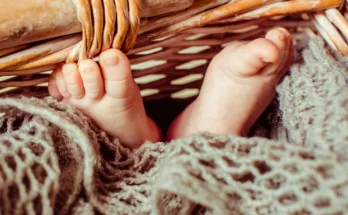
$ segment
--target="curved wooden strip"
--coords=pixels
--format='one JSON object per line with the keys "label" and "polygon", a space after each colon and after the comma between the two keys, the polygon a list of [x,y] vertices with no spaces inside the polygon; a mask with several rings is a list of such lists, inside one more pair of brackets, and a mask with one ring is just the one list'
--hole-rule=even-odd
{"label": "curved wooden strip", "polygon": [[196,34],[200,33],[211,34],[224,32],[223,33],[229,32],[233,32],[237,31],[241,29],[250,28],[251,26],[264,25],[262,24],[268,20],[262,19],[257,19],[253,20],[236,24],[223,26],[204,27],[197,28],[193,28],[186,31],[184,32],[193,34],[196,33]]}
{"label": "curved wooden strip", "polygon": [[307,0],[303,1],[295,0],[280,2],[271,4],[247,13],[245,13],[232,19],[234,21],[241,21],[259,18],[277,16],[304,12],[308,12],[320,10],[328,8],[332,8],[339,7],[344,3],[344,0]]}
{"label": "curved wooden strip", "polygon": [[[314,25],[316,28],[316,29],[326,42],[328,46],[332,49],[336,51],[338,51],[337,47],[336,46],[329,36],[327,34],[319,23],[314,20],[312,21]],[[309,30],[308,29],[306,33],[312,38],[316,38],[314,37],[317,36],[315,33]]]}
{"label": "curved wooden strip", "polygon": [[138,35],[140,24],[140,18],[141,12],[142,0],[128,0],[129,4],[129,24],[130,28],[128,31],[127,37],[123,48],[123,50],[126,54],[130,49],[132,49],[135,43],[136,39]]}
{"label": "curved wooden strip", "polygon": [[38,74],[43,72],[50,71],[56,68],[58,66],[54,65],[49,65],[47,66],[39,67],[31,69],[21,70],[17,70],[2,72],[0,72],[0,76],[8,76],[29,75]]}
{"label": "curved wooden strip", "polygon": [[82,41],[81,41],[77,44],[76,44],[74,48],[70,51],[68,57],[67,55],[66,63],[73,63],[77,60],[78,60],[80,54],[82,50]]}
{"label": "curved wooden strip", "polygon": [[90,52],[89,51],[88,57],[91,58],[95,57],[98,53],[99,55],[102,45],[103,34],[104,22],[104,12],[102,0],[91,0],[92,2],[93,17],[94,33],[93,40]]}
{"label": "curved wooden strip", "polygon": [[10,48],[8,48],[0,50],[0,57],[3,57],[10,54],[23,50],[30,47],[30,45],[28,44],[23,44],[25,45],[21,45]]}
{"label": "curved wooden strip", "polygon": [[[327,36],[334,44],[337,49],[345,56],[347,56],[348,54],[348,46],[344,39],[342,38],[340,34],[337,30],[331,23],[324,14],[320,13],[320,14],[315,15],[315,21],[320,25],[322,30],[325,31],[325,32]],[[316,27],[319,27],[320,30],[320,28],[317,24]]]}
{"label": "curved wooden strip", "polygon": [[49,65],[53,65],[58,63],[63,62],[67,59],[69,55],[76,46],[75,43],[74,45],[59,51],[49,55],[42,58],[28,63],[12,69],[10,70],[23,70],[34,69],[39,67],[43,67]]}
{"label": "curved wooden strip", "polygon": [[82,32],[83,38],[81,42],[81,46],[80,50],[81,49],[79,53],[79,57],[77,58],[82,59],[87,59],[88,55],[87,54],[87,50],[86,35],[85,31],[86,31],[83,27]]}
{"label": "curved wooden strip", "polygon": [[114,36],[116,22],[117,14],[116,7],[114,1],[115,0],[103,0],[104,6],[104,16],[105,22],[103,34],[103,40],[102,51],[104,51],[110,48],[112,44]]}
{"label": "curved wooden strip", "polygon": [[[322,10],[328,8],[340,7],[344,2],[344,0],[296,0],[275,3],[252,11],[251,10],[272,2],[276,2],[278,0],[242,0],[223,5],[200,14],[170,26],[165,27],[154,32],[149,32],[141,36],[140,40],[150,40],[159,38],[186,30],[195,27],[197,27],[232,16],[237,15],[235,18],[229,19],[236,22],[237,21],[248,20],[258,18],[275,16],[292,14],[293,13],[305,12],[317,10]],[[241,15],[238,14],[248,12]]]}
{"label": "curved wooden strip", "polygon": [[91,8],[89,0],[77,0],[77,6],[79,14],[82,24],[82,32],[83,38],[81,54],[80,58],[85,59],[87,58],[87,52],[88,54],[91,46],[93,34],[93,28],[92,17]]}
{"label": "curved wooden strip", "polygon": [[126,37],[129,27],[128,19],[129,17],[128,3],[127,0],[115,0],[116,7],[117,13],[117,30],[116,35],[114,39],[112,47],[116,49],[121,49],[122,46]]}
{"label": "curved wooden strip", "polygon": [[34,59],[36,59],[40,57],[43,57],[61,50],[66,48],[75,44],[81,39],[81,35],[71,35],[73,36],[69,36],[44,43],[25,50],[12,54],[2,58],[0,58],[0,70],[2,70],[21,65],[21,64],[29,62]]}
{"label": "curved wooden strip", "polygon": [[[171,13],[184,10],[185,9],[190,7],[194,1],[195,0],[142,0],[142,2],[143,8],[141,13],[142,17],[153,17],[157,16]],[[211,0],[209,1],[213,1],[215,0]],[[203,0],[198,0],[201,1]]]}
{"label": "curved wooden strip", "polygon": [[276,0],[241,0],[223,5],[202,13],[180,22],[170,26],[159,29],[155,32],[149,32],[143,35],[140,40],[151,40],[163,37],[169,35],[177,33],[194,27],[198,27],[216,21],[235,15],[242,13],[261,6],[267,3],[273,2]]}
{"label": "curved wooden strip", "polygon": [[340,30],[347,40],[348,38],[348,22],[342,14],[336,9],[329,9],[325,11],[326,15],[331,22]]}
{"label": "curved wooden strip", "polygon": [[20,87],[35,86],[44,83],[48,82],[49,78],[48,76],[41,76],[41,75],[36,78],[28,80],[13,80],[4,81],[0,82],[0,88],[13,87]]}
{"label": "curved wooden strip", "polygon": [[[231,0],[202,0],[198,1],[195,1],[191,7],[186,10],[163,17],[154,18],[149,20],[145,25],[141,27],[139,34],[141,34],[158,29],[164,27],[171,25],[189,18],[192,16],[204,11],[224,4],[230,1]],[[142,9],[145,10],[147,9]]]}

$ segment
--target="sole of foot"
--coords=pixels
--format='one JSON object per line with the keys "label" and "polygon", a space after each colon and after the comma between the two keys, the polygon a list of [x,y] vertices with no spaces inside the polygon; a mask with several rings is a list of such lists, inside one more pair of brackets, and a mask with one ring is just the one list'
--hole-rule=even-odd
{"label": "sole of foot", "polygon": [[292,39],[290,34],[285,28],[277,28],[268,32],[265,37],[247,43],[241,42],[236,42],[230,45],[220,52],[212,61],[209,66],[199,95],[196,100],[183,111],[173,122],[168,131],[167,140],[188,136],[200,132],[209,132],[219,134],[231,134],[241,136],[246,135],[251,127],[265,110],[274,97],[276,87],[292,63],[294,56]]}

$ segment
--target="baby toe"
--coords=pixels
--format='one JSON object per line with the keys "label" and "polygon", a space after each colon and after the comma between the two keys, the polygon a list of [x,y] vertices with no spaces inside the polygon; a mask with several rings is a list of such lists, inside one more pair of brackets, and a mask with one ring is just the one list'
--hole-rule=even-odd
{"label": "baby toe", "polygon": [[48,85],[48,91],[50,95],[51,96],[55,99],[58,100],[62,100],[63,98],[63,97],[59,91],[56,80],[56,75],[54,71],[50,76],[49,78]]}
{"label": "baby toe", "polygon": [[290,33],[287,30],[283,28],[276,28],[278,29],[274,29],[267,33],[266,38],[267,39],[273,43],[278,48],[280,57],[278,61],[264,69],[263,73],[266,74],[279,74],[281,77],[281,71],[283,71],[289,61],[289,59],[292,55],[291,51],[292,47],[292,41]]}
{"label": "baby toe", "polygon": [[283,58],[285,54],[287,54],[289,43],[290,34],[289,33],[286,29],[282,28],[278,28],[270,31],[266,34],[265,38],[270,41],[278,48],[280,56],[278,60],[279,61],[281,61]]}
{"label": "baby toe", "polygon": [[78,100],[83,98],[85,94],[84,89],[84,88],[80,74],[78,70],[78,68],[77,64],[73,63],[69,64],[65,64],[62,69],[67,89],[69,92],[72,98],[76,99]]}
{"label": "baby toe", "polygon": [[240,45],[232,48],[228,47],[221,52],[217,57],[221,59],[218,63],[223,71],[226,71],[231,74],[235,76],[244,78],[256,75],[260,71],[266,66],[271,63],[276,62],[279,58],[279,50],[271,41],[264,39],[258,39],[244,45]]}
{"label": "baby toe", "polygon": [[127,57],[120,51],[115,49],[111,49],[103,53],[100,57],[100,62],[105,85],[105,90],[106,94],[114,98],[122,99],[127,98],[132,94],[137,87],[132,76],[131,70],[130,63]]}
{"label": "baby toe", "polygon": [[59,92],[64,98],[68,98],[71,97],[71,96],[68,90],[64,77],[61,66],[60,66],[55,70],[54,71],[52,77],[55,80],[57,88]]}
{"label": "baby toe", "polygon": [[85,60],[80,63],[79,64],[79,72],[81,76],[85,94],[85,98],[88,99],[93,100],[97,100],[101,98],[103,96],[104,92],[104,86],[101,73],[99,67],[95,61],[87,59],[89,60]]}

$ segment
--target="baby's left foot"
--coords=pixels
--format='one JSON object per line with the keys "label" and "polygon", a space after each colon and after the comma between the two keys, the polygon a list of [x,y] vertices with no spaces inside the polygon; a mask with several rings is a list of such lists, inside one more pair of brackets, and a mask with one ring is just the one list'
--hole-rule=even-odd
{"label": "baby's left foot", "polygon": [[248,43],[234,43],[226,48],[213,59],[209,67],[198,98],[175,119],[170,128],[168,134],[169,139],[184,137],[199,132],[204,132],[206,131],[218,134],[226,134],[245,135],[258,118],[270,103],[274,96],[276,87],[286,71],[286,67],[292,63],[293,57],[293,51],[292,38],[288,31],[282,28],[278,28],[268,32],[265,38],[261,38]]}
{"label": "baby's left foot", "polygon": [[84,60],[78,64],[65,64],[54,72],[49,82],[49,91],[52,96],[57,99],[63,99],[63,101],[71,104],[88,116],[102,129],[112,136],[120,139],[122,143],[131,148],[136,148],[147,140],[152,141],[160,141],[160,131],[154,122],[146,115],[139,89],[134,81],[131,73],[130,64],[126,56],[121,52],[117,50],[109,50],[101,54],[100,59],[100,66],[92,60]]}

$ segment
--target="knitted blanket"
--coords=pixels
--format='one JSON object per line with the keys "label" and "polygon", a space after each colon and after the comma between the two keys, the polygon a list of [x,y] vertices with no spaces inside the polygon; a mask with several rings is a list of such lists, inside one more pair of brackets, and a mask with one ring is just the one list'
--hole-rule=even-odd
{"label": "knitted blanket", "polygon": [[345,59],[325,49],[323,41],[315,38],[303,53],[303,61],[293,66],[289,75],[285,77],[278,89],[279,107],[283,123],[275,123],[271,133],[272,139],[259,137],[247,138],[232,136],[220,136],[207,133],[198,134],[187,138],[175,140],[167,144],[161,143],[147,143],[137,150],[131,151],[122,147],[119,141],[110,139],[83,115],[70,107],[50,99],[18,98],[0,98],[0,108],[3,115],[0,119],[0,214],[131,214],[214,214],[218,215],[237,214],[348,214],[348,89],[346,84],[347,66]]}

